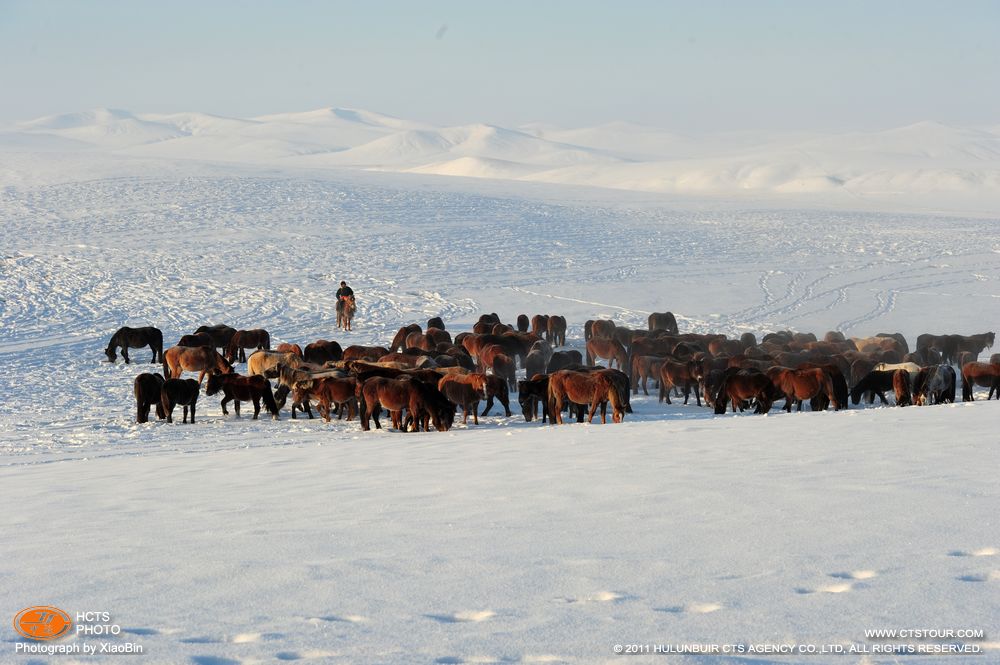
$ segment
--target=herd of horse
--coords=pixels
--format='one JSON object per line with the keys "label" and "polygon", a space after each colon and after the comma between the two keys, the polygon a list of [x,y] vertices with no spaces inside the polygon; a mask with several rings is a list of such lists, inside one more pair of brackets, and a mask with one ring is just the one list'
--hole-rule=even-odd
{"label": "herd of horse", "polygon": [[[849,338],[834,330],[819,338],[813,333],[781,331],[765,334],[759,341],[751,332],[734,339],[721,334],[680,333],[672,312],[650,314],[647,329],[630,329],[603,318],[585,322],[583,351],[566,348],[566,318],[558,315],[519,315],[513,325],[503,323],[496,314],[483,314],[471,329],[452,336],[439,316],[428,320],[426,329],[415,323],[401,327],[387,346],[347,346],[322,338],[304,346],[284,342],[271,349],[271,335],[264,329],[238,330],[224,324],[201,327],[164,351],[162,332],[154,327],[120,329],[112,336],[105,353],[113,363],[119,351],[127,364],[129,348],[151,347],[153,363],[162,363],[163,373],[142,373],[134,381],[137,422],[148,422],[151,407],[159,418],[172,422],[174,408],[183,406],[183,422],[193,422],[201,386],[207,376],[206,396],[222,394],[223,415],[230,403],[238,417],[241,402],[252,402],[256,420],[262,407],[275,419],[290,400],[293,419],[301,412],[313,419],[313,405],[324,420],[359,417],[362,429],[381,428],[382,409],[389,411],[393,428],[402,431],[448,431],[461,408],[463,423],[489,413],[498,401],[509,418],[511,393],[516,393],[525,420],[563,424],[566,410],[579,422],[592,422],[598,411],[606,424],[609,404],[612,422],[620,423],[631,410],[630,397],[655,381],[660,402],[682,396],[686,405],[691,395],[719,414],[748,410],[763,415],[784,399],[783,409],[840,410],[862,401],[888,403],[890,394],[898,406],[954,403],[961,382],[963,401],[972,400],[975,386],[990,388],[986,399],[1000,396],[1000,353],[981,363],[978,356],[994,344],[994,332],[971,335],[920,335],[912,352],[901,333],[881,333],[871,338]],[[246,363],[246,374],[236,373],[236,363]],[[198,379],[182,378],[185,371],[198,373]]]}

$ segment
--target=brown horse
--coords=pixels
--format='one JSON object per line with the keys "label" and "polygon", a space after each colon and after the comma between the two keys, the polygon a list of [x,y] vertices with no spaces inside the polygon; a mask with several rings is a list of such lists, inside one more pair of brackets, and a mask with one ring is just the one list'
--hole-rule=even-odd
{"label": "brown horse", "polygon": [[376,361],[383,356],[389,353],[389,350],[384,347],[376,346],[351,345],[343,351],[342,359],[345,361],[354,360],[365,360],[371,362]]}
{"label": "brown horse", "polygon": [[203,346],[197,347],[174,346],[163,353],[163,373],[166,378],[178,379],[184,371],[200,371],[197,383],[200,386],[206,374],[225,374],[233,372],[233,367],[224,357],[213,348]]}
{"label": "brown horse", "polygon": [[343,350],[341,346],[338,342],[321,339],[307,345],[303,351],[303,359],[307,362],[313,363],[319,365],[332,361],[338,361],[343,359]]}
{"label": "brown horse", "polygon": [[974,401],[973,386],[989,387],[988,400],[996,393],[998,399],[1000,399],[1000,365],[991,363],[972,362],[962,366],[962,401]]}
{"label": "brown horse", "polygon": [[413,323],[402,327],[397,331],[390,345],[389,350],[393,352],[402,351],[406,346],[406,338],[411,333],[422,333],[422,329],[419,324]]}
{"label": "brown horse", "polygon": [[900,369],[893,372],[892,382],[897,406],[905,406],[912,405],[911,384],[910,374],[905,370]]}
{"label": "brown horse", "polygon": [[530,320],[526,314],[518,314],[516,321],[516,327],[519,332],[528,332],[530,327]]}
{"label": "brown horse", "polygon": [[507,382],[497,376],[486,375],[486,385],[485,383],[487,401],[482,413],[480,415],[485,416],[490,412],[494,404],[495,398],[504,407],[506,417],[511,417],[511,413],[509,399],[509,392]]}
{"label": "brown horse", "polygon": [[650,331],[657,330],[664,330],[673,335],[678,335],[678,327],[676,319],[670,311],[659,313],[655,312],[650,314],[648,318],[648,327]]}
{"label": "brown horse", "polygon": [[613,367],[614,362],[618,362],[619,368],[623,371],[628,371],[628,355],[624,346],[616,340],[602,337],[596,335],[586,343],[587,364],[592,364],[599,359],[608,359],[608,368]]}
{"label": "brown horse", "polygon": [[612,421],[619,424],[624,418],[625,411],[619,388],[606,371],[582,372],[567,370],[559,370],[549,376],[548,402],[550,416],[556,424],[563,424],[562,409],[566,401],[590,405],[588,422],[592,422],[596,411],[600,406],[602,423],[607,423],[607,402],[612,404]]}
{"label": "brown horse", "polygon": [[126,364],[130,363],[128,348],[138,348],[149,346],[153,354],[151,363],[162,361],[163,345],[162,331],[154,327],[144,327],[136,328],[122,327],[113,334],[105,352],[110,362],[114,362],[116,358],[116,349],[120,348],[122,356]]}
{"label": "brown horse", "polygon": [[566,345],[566,340],[567,322],[565,317],[560,315],[550,315],[547,324],[547,339],[553,346],[557,347]]}
{"label": "brown horse", "polygon": [[594,320],[591,326],[591,339],[598,338],[612,338],[613,336],[616,325],[612,320],[600,319],[598,320]]}
{"label": "brown horse", "polygon": [[253,419],[258,419],[262,401],[274,420],[279,419],[279,413],[269,381],[264,376],[246,376],[232,373],[213,375],[209,376],[205,395],[212,396],[222,391],[224,396],[221,405],[223,415],[228,415],[226,404],[232,400],[236,417],[240,416],[240,401],[249,401],[253,403],[254,409]]}
{"label": "brown horse", "polygon": [[236,362],[238,357],[238,362],[246,363],[246,358],[245,349],[250,348],[258,350],[270,350],[270,336],[267,330],[261,329],[252,329],[250,330],[238,330],[232,337],[229,344],[226,348],[226,359],[230,362]]}
{"label": "brown horse", "polygon": [[536,335],[547,338],[548,332],[548,325],[549,315],[537,314],[531,317],[531,332]]}
{"label": "brown horse", "polygon": [[835,409],[840,409],[838,395],[829,372],[820,368],[796,369],[790,369],[786,367],[777,366],[768,370],[767,374],[771,379],[775,387],[786,396],[785,410],[790,413],[793,401],[797,404],[797,410],[801,412],[803,400],[811,400],[819,394],[823,394]]}
{"label": "brown horse", "polygon": [[236,333],[236,329],[224,324],[217,324],[212,326],[201,326],[196,329],[196,333],[207,333],[212,339],[212,347],[219,349],[226,349],[232,338]]}
{"label": "brown horse", "polygon": [[719,370],[714,370],[706,379],[706,389],[718,381],[719,387],[712,398],[715,414],[724,414],[730,401],[734,413],[738,410],[742,412],[750,403],[754,402],[754,413],[765,414],[770,411],[774,401],[780,395],[773,382],[765,373],[755,369],[728,368],[720,376],[713,374]]}
{"label": "brown horse", "polygon": [[379,377],[373,377],[358,385],[358,390],[362,395],[362,429],[367,432],[370,428],[369,420],[374,420],[376,428],[382,428],[379,419],[380,412],[383,407],[391,412],[394,427],[403,431],[403,410],[408,410],[408,418],[412,420],[417,430],[429,431],[430,422],[439,431],[447,431],[451,427],[454,417],[454,407],[434,387],[410,378],[394,379]]}
{"label": "brown horse", "polygon": [[275,351],[282,353],[295,353],[300,359],[304,359],[302,348],[298,344],[290,343],[281,343],[276,346]]}
{"label": "brown horse", "polygon": [[161,401],[161,390],[165,380],[160,374],[148,373],[141,373],[134,379],[134,394],[136,402],[137,412],[136,423],[148,423],[150,407],[155,405],[156,414],[159,419],[166,418]]}
{"label": "brown horse", "polygon": [[467,425],[468,417],[471,410],[474,420],[474,424],[478,426],[478,406],[480,399],[488,399],[487,376],[479,374],[451,374],[442,377],[439,382],[437,388],[452,404],[463,407],[463,424]]}
{"label": "brown horse", "polygon": [[478,356],[480,369],[485,373],[488,370],[505,381],[506,381],[510,390],[516,390],[516,366],[514,360],[504,352],[505,348],[497,344],[492,344],[481,348]]}
{"label": "brown horse", "polygon": [[186,424],[188,420],[188,413],[190,408],[190,422],[194,425],[196,404],[199,394],[199,383],[192,379],[169,378],[165,380],[161,390],[160,396],[162,408],[168,423],[173,423],[172,414],[175,406],[183,404],[183,418],[182,422]]}
{"label": "brown horse", "polygon": [[358,409],[357,388],[357,380],[353,377],[338,378],[334,376],[317,379],[307,386],[304,384],[296,389],[293,395],[294,402],[300,402],[304,399],[317,401],[320,414],[323,419],[328,422],[331,420],[331,412],[332,406],[337,405],[338,420],[345,405],[347,409],[347,421],[353,420],[355,414]]}
{"label": "brown horse", "polygon": [[662,402],[665,398],[667,404],[671,404],[670,393],[675,386],[683,389],[684,399],[684,404],[688,403],[690,393],[693,387],[698,407],[701,403],[698,387],[698,378],[700,374],[700,366],[696,361],[677,362],[668,358],[661,362],[659,376],[660,380],[659,397],[658,401]]}

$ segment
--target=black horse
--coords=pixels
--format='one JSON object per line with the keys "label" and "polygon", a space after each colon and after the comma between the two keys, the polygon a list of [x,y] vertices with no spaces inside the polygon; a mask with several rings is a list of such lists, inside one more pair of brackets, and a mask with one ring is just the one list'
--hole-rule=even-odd
{"label": "black horse", "polygon": [[138,348],[149,346],[154,353],[150,363],[162,362],[163,344],[162,332],[154,327],[143,327],[137,328],[121,327],[112,337],[105,352],[110,362],[115,362],[117,356],[116,351],[119,347],[126,364],[130,362],[128,348]]}
{"label": "black horse", "polygon": [[172,415],[174,407],[178,405],[183,405],[183,422],[187,423],[189,407],[190,409],[190,422],[194,425],[196,404],[199,394],[199,382],[193,379],[179,379],[166,379],[161,390],[161,402],[168,424],[173,422]]}
{"label": "black horse", "polygon": [[147,423],[149,419],[150,406],[155,406],[156,414],[159,419],[165,419],[165,414],[161,400],[161,391],[164,384],[164,378],[158,373],[143,373],[134,378],[134,393],[137,409],[137,423]]}

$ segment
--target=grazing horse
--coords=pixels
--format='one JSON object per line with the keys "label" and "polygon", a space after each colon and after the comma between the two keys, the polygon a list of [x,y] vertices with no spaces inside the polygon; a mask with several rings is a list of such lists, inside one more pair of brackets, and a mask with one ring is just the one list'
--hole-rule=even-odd
{"label": "grazing horse", "polygon": [[519,332],[528,332],[530,328],[530,320],[526,314],[518,314],[516,321],[516,327]]}
{"label": "grazing horse", "polygon": [[663,365],[664,356],[632,356],[632,395],[639,395],[639,386],[642,385],[642,395],[648,395],[650,391],[646,389],[646,382],[649,377],[653,377],[658,384],[660,381],[660,366]]}
{"label": "grazing horse", "polygon": [[549,315],[537,314],[531,317],[531,328],[530,332],[541,337],[548,339],[548,323]]}
{"label": "grazing horse", "polygon": [[556,371],[567,368],[573,365],[583,365],[583,354],[576,349],[566,350],[553,352],[546,368],[547,373],[551,374]]}
{"label": "grazing horse", "polygon": [[597,359],[608,359],[608,368],[613,367],[613,363],[617,361],[620,369],[627,372],[628,366],[628,354],[624,346],[616,340],[595,335],[591,340],[586,343],[587,364],[594,364]]}
{"label": "grazing horse", "polygon": [[300,367],[304,362],[293,352],[284,352],[260,350],[251,354],[247,361],[247,374],[253,376],[263,376],[267,378],[276,378],[279,373],[278,366],[283,364],[292,367]]}
{"label": "grazing horse", "polygon": [[200,372],[197,385],[200,386],[206,374],[227,374],[233,372],[232,364],[213,348],[204,346],[194,347],[174,346],[163,353],[163,373],[166,378],[178,379],[184,371],[196,371]]}
{"label": "grazing horse", "polygon": [[190,422],[194,425],[196,404],[199,394],[199,383],[192,379],[169,378],[165,380],[161,390],[161,405],[168,423],[173,423],[172,416],[174,406],[183,405],[183,418],[182,423],[187,423],[189,407],[190,409]]}
{"label": "grazing horse", "polygon": [[343,350],[338,342],[321,339],[307,345],[303,352],[303,359],[307,362],[319,365],[332,361],[338,361],[343,359]]}
{"label": "grazing horse", "polygon": [[349,295],[339,298],[336,305],[337,321],[337,327],[346,331],[351,331],[352,321],[357,309],[355,295]]}
{"label": "grazing horse", "polygon": [[162,362],[163,346],[162,332],[154,327],[145,327],[135,328],[123,327],[114,333],[105,351],[106,356],[111,363],[116,361],[116,350],[120,347],[122,356],[126,364],[130,363],[128,348],[138,348],[149,346],[153,353],[150,363]]}
{"label": "grazing horse", "polygon": [[565,317],[560,315],[550,315],[547,324],[547,335],[546,339],[551,342],[553,346],[557,347],[566,345],[566,337],[567,323]]}
{"label": "grazing horse", "polygon": [[829,372],[820,368],[790,369],[786,367],[777,366],[767,371],[767,375],[771,378],[774,385],[786,396],[785,410],[790,413],[793,401],[797,404],[797,410],[801,412],[803,400],[811,400],[818,395],[823,394],[835,410],[840,408],[837,392],[833,384],[832,378]]}
{"label": "grazing horse", "polygon": [[661,361],[659,375],[660,379],[659,402],[666,400],[666,404],[672,404],[670,397],[670,391],[675,387],[682,387],[684,396],[684,404],[688,403],[690,392],[693,387],[698,407],[702,405],[698,388],[698,377],[700,370],[698,363],[694,361],[678,362],[668,358]]}
{"label": "grazing horse", "polygon": [[176,345],[179,346],[205,346],[214,347],[214,341],[210,334],[204,332],[199,333],[187,334],[182,336]]}
{"label": "grazing horse", "polygon": [[871,405],[877,395],[883,405],[888,403],[885,393],[895,390],[894,382],[896,373],[901,371],[909,375],[905,369],[884,371],[876,370],[871,371],[855,384],[850,394],[851,402],[855,405],[859,404],[863,394],[867,394],[866,402]]}
{"label": "grazing horse", "polygon": [[[761,415],[769,412],[775,399],[781,395],[768,375],[756,369],[729,368],[719,375],[713,374],[719,370],[713,370],[705,380],[706,390],[717,382],[719,386],[712,399],[715,414],[725,414],[728,402],[732,404],[733,413],[744,410],[751,401],[755,403],[754,412]],[[709,394],[706,392],[706,402]]]}
{"label": "grazing horse", "polygon": [[362,428],[365,432],[370,430],[369,420],[374,420],[377,429],[381,429],[379,418],[382,407],[390,411],[395,428],[404,431],[403,410],[407,410],[417,430],[429,431],[430,422],[439,431],[447,431],[452,425],[454,417],[454,406],[444,398],[436,388],[421,381],[407,378],[393,379],[382,377],[374,377],[358,383],[358,390],[361,394]]}
{"label": "grazing horse", "polygon": [[921,406],[928,402],[931,404],[954,403],[956,395],[956,373],[953,367],[947,364],[939,364],[939,365],[923,368],[914,380],[912,390],[912,397],[915,405]]}
{"label": "grazing horse", "polygon": [[274,420],[279,419],[279,411],[268,379],[262,376],[247,376],[231,373],[213,375],[209,376],[206,388],[206,395],[213,396],[222,390],[224,397],[221,403],[223,415],[229,415],[225,405],[232,400],[236,417],[240,416],[240,401],[252,401],[254,408],[253,420],[258,418],[262,401]]}
{"label": "grazing horse", "polygon": [[504,407],[506,418],[511,416],[508,385],[504,380],[497,376],[486,376],[486,385],[485,383],[487,401],[482,413],[480,415],[485,416],[490,412],[494,404],[494,398]]}
{"label": "grazing horse", "polygon": [[347,421],[353,420],[355,413],[358,409],[357,388],[357,380],[353,377],[327,377],[314,380],[309,384],[299,384],[294,395],[296,402],[315,399],[318,403],[318,409],[322,418],[329,423],[331,419],[331,407],[336,404],[338,413],[338,419],[342,417],[343,406],[347,406]]}
{"label": "grazing horse", "polygon": [[912,405],[911,382],[910,374],[905,370],[897,370],[893,372],[893,388],[895,395],[897,406],[905,406]]}
{"label": "grazing horse", "polygon": [[659,313],[655,312],[650,314],[648,318],[648,328],[650,331],[657,330],[665,330],[671,335],[675,335],[679,334],[677,322],[675,317],[670,311]]}
{"label": "grazing horse", "polygon": [[486,375],[474,374],[463,375],[459,374],[450,374],[442,377],[436,387],[452,404],[463,407],[463,424],[467,425],[468,417],[471,410],[474,420],[474,424],[478,426],[478,406],[480,399],[488,399],[487,379]]}
{"label": "grazing horse", "polygon": [[990,388],[987,398],[988,401],[995,393],[1000,401],[1000,364],[971,362],[962,367],[962,395],[963,401],[974,401],[973,386],[977,385]]}
{"label": "grazing horse", "polygon": [[549,376],[548,398],[550,418],[557,424],[563,424],[562,411],[565,401],[590,405],[588,422],[592,422],[596,411],[600,406],[602,423],[607,423],[607,405],[610,400],[612,407],[612,421],[619,424],[624,418],[625,410],[621,400],[621,391],[606,371],[580,372],[569,370],[559,370]]}
{"label": "grazing horse", "polygon": [[150,407],[155,405],[156,414],[159,419],[166,418],[161,401],[161,390],[165,380],[160,374],[148,373],[141,373],[134,379],[134,394],[136,402],[137,412],[136,423],[148,423]]}
{"label": "grazing horse", "polygon": [[245,363],[247,359],[245,352],[245,348],[252,348],[258,350],[270,350],[270,336],[267,330],[261,329],[253,329],[249,330],[238,330],[231,339],[229,344],[226,349],[226,357],[229,362],[236,362],[238,357],[238,362]]}
{"label": "grazing horse", "polygon": [[276,346],[275,350],[280,353],[295,353],[300,359],[304,359],[303,351],[298,344],[290,343],[281,343]]}
{"label": "grazing horse", "polygon": [[207,333],[212,339],[212,347],[219,349],[226,349],[232,338],[236,333],[236,329],[224,324],[217,324],[212,326],[203,325],[196,329],[196,333]]}

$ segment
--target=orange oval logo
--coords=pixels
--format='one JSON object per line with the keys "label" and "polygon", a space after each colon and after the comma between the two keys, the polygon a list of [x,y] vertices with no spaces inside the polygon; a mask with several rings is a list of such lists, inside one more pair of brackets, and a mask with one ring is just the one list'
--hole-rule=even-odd
{"label": "orange oval logo", "polygon": [[50,606],[33,606],[23,610],[16,615],[13,622],[15,630],[24,637],[36,640],[49,640],[57,638],[67,633],[72,625],[72,621],[68,614],[58,608]]}

